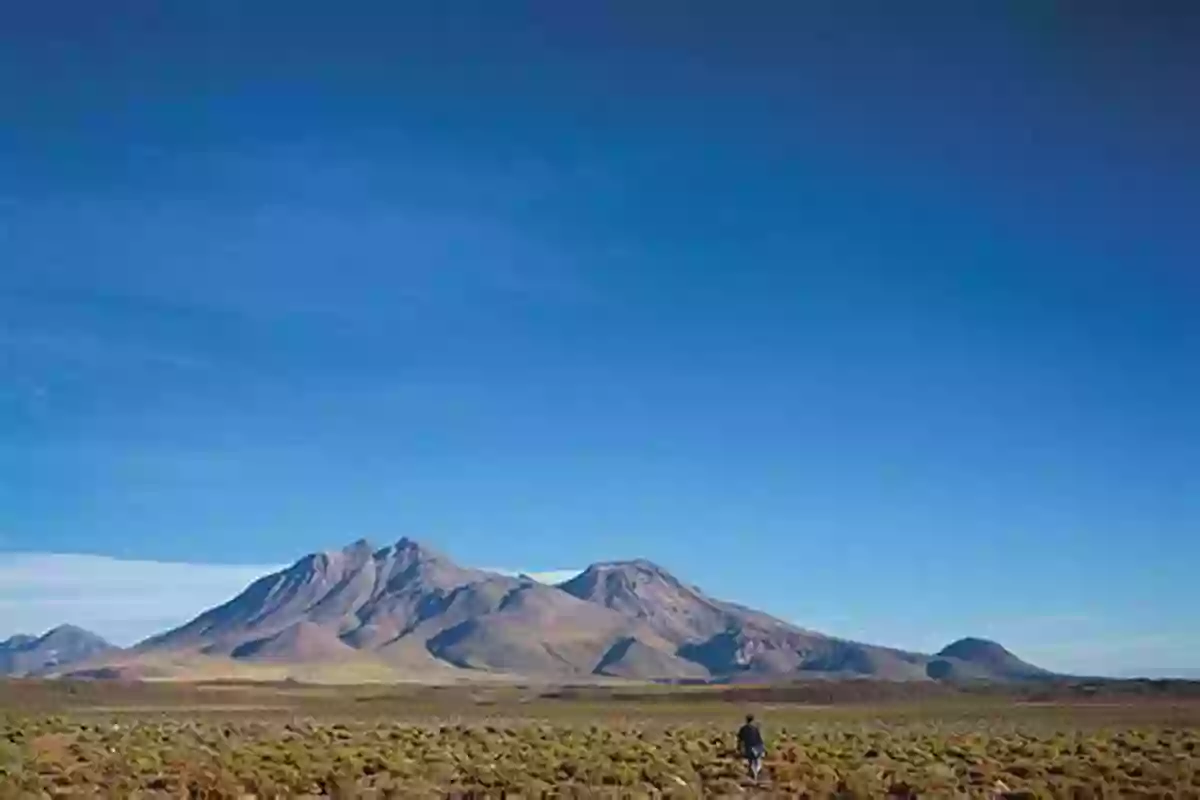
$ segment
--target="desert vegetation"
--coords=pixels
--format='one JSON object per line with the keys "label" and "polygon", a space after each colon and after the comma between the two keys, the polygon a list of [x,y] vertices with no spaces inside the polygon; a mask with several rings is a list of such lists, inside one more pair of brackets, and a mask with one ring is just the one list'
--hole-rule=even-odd
{"label": "desert vegetation", "polygon": [[[111,796],[268,797],[619,796],[676,796],[729,795],[753,792],[733,751],[731,731],[711,723],[664,726],[637,724],[576,725],[522,721],[444,724],[214,721],[143,718],[89,721],[42,718],[7,721],[0,729],[0,765],[5,797],[90,795],[99,789]],[[1104,732],[1056,731],[1034,732],[1009,726],[834,724],[811,722],[783,726],[771,733],[772,747],[761,792],[824,797],[933,796],[1094,798],[1126,796],[1200,798],[1199,734],[1188,730],[1127,729]]]}
{"label": "desert vegetation", "polygon": [[[1131,703],[1027,703],[975,697],[920,703],[814,705],[760,695],[752,705],[715,690],[664,690],[656,694],[583,693],[532,687],[482,690],[471,687],[342,689],[306,686],[29,684],[0,697],[0,797],[257,797],[689,797],[710,796],[1107,798],[1114,797],[1200,798],[1200,710],[1192,699],[1143,698]],[[749,708],[759,711],[770,748],[762,786],[749,784],[734,751],[734,732],[741,713]]]}

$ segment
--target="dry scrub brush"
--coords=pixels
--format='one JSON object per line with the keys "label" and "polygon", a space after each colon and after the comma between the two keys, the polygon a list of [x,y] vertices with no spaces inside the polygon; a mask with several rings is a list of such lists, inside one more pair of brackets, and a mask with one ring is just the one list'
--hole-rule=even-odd
{"label": "dry scrub brush", "polygon": [[[725,796],[754,792],[734,751],[733,731],[702,722],[669,727],[636,724],[580,725],[542,723],[411,725],[405,724],[188,720],[146,716],[83,721],[57,717],[11,718],[0,722],[0,798],[95,796],[134,797],[261,798],[315,796],[347,798],[476,796],[492,797]],[[1136,728],[1107,731],[1025,730],[1011,725],[830,723],[767,729],[770,750],[760,791],[793,796],[859,798],[893,796],[1067,798],[1151,797],[1200,800],[1200,732],[1190,728]]]}

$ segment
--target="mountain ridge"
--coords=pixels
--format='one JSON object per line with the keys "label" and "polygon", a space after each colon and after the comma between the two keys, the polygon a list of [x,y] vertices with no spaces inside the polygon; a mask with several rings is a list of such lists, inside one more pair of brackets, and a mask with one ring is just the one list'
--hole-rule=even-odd
{"label": "mountain ridge", "polygon": [[[865,677],[892,680],[1026,680],[1051,674],[1023,662],[996,644],[968,637],[934,655],[851,641],[803,628],[759,610],[710,596],[647,558],[598,562],[559,584],[458,565],[441,552],[406,536],[383,547],[361,538],[341,548],[305,554],[289,566],[256,579],[235,596],[176,627],[144,639],[111,659],[132,670],[138,663],[187,663],[191,660],[244,665],[359,665],[419,679],[427,675],[478,678],[503,675],[555,680],[766,681],[807,678]],[[76,671],[104,668],[100,657]]]}

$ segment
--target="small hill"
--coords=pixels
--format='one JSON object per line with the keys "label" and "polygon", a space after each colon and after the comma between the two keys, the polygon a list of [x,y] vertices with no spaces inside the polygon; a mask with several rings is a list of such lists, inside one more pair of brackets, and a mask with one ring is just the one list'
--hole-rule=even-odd
{"label": "small hill", "polygon": [[62,666],[78,663],[94,657],[116,652],[117,648],[96,634],[73,625],[61,625],[37,637],[26,635],[14,636],[0,643],[0,675],[33,675]]}
{"label": "small hill", "polygon": [[1052,673],[1025,662],[996,642],[980,638],[968,637],[956,641],[942,649],[927,665],[927,674],[937,680],[993,680],[1018,681],[1052,677]]}
{"label": "small hill", "polygon": [[38,637],[25,634],[17,634],[5,640],[0,640],[0,652],[12,652],[26,647],[36,641]]}

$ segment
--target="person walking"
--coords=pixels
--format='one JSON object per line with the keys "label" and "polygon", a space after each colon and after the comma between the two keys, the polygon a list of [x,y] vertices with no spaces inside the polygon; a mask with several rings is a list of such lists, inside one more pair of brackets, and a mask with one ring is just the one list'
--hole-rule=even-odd
{"label": "person walking", "polygon": [[753,714],[747,714],[744,725],[737,731],[737,741],[739,754],[746,760],[748,772],[751,777],[757,784],[766,752],[765,744],[760,730]]}

